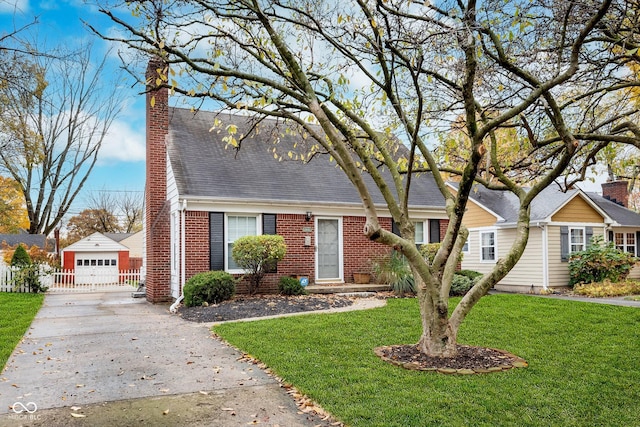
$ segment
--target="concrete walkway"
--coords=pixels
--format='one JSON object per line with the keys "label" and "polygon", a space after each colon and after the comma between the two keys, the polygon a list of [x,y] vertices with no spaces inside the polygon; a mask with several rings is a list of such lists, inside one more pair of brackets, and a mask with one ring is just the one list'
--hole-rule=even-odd
{"label": "concrete walkway", "polygon": [[0,376],[0,426],[150,425],[237,426],[255,423],[262,425],[297,426],[329,425],[314,417],[300,412],[294,401],[276,381],[256,366],[240,360],[240,354],[211,336],[208,326],[189,322],[168,313],[168,306],[151,305],[142,299],[132,299],[129,293],[94,293],[90,294],[47,294],[43,305],[22,342],[17,347]]}
{"label": "concrete walkway", "polygon": [[539,297],[548,298],[559,299],[571,301],[575,301],[592,303],[605,304],[620,306],[633,307],[640,308],[640,301],[628,300],[627,297],[612,297],[596,298],[592,298],[581,296],[568,295],[558,294],[551,294],[549,295],[534,295]]}

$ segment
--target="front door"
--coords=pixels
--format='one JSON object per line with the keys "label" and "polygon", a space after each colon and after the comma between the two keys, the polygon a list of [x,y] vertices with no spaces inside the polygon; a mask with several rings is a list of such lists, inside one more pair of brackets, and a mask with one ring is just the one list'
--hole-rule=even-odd
{"label": "front door", "polygon": [[316,228],[316,240],[317,244],[316,263],[317,280],[322,281],[342,281],[342,256],[340,234],[341,236],[341,223],[340,219],[332,218],[318,218]]}

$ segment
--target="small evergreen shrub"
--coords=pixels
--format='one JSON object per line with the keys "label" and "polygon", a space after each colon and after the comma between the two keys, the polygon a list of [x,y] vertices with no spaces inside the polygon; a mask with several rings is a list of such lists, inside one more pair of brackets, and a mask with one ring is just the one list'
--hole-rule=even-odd
{"label": "small evergreen shrub", "polygon": [[223,271],[210,271],[196,274],[187,281],[184,286],[184,303],[186,307],[200,306],[205,303],[210,304],[216,304],[232,298],[235,293],[235,280],[232,275]]}
{"label": "small evergreen shrub", "polygon": [[615,248],[614,242],[603,243],[603,236],[594,236],[591,241],[591,245],[584,251],[577,252],[571,255],[569,261],[570,282],[569,285],[573,286],[580,283],[588,284],[608,280],[614,282],[625,280],[634,264],[638,261],[633,255]]}
{"label": "small evergreen shrub", "polygon": [[453,277],[450,289],[449,296],[462,296],[466,294],[473,286],[475,282],[474,280],[465,275],[459,274],[456,272]]}
{"label": "small evergreen shrub", "polygon": [[30,256],[23,245],[18,245],[15,250],[12,257],[10,265],[16,267],[25,267],[31,265],[32,261]]}
{"label": "small evergreen shrub", "polygon": [[279,281],[278,286],[279,292],[284,295],[306,295],[307,293],[306,289],[304,288],[296,278],[287,276],[282,276]]}
{"label": "small evergreen shrub", "polygon": [[455,274],[464,276],[470,278],[474,283],[478,281],[480,277],[484,274],[473,270],[460,270],[455,273]]}

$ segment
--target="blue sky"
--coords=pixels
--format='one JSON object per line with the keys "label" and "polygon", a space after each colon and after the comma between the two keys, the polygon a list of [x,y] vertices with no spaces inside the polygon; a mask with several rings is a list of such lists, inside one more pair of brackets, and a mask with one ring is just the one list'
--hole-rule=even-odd
{"label": "blue sky", "polygon": [[[144,99],[140,94],[142,87],[131,87],[134,81],[130,78],[122,99],[123,110],[111,127],[102,147],[98,162],[69,214],[76,214],[84,208],[88,193],[100,191],[136,191],[142,196],[145,183],[145,142]],[[101,30],[107,32],[113,27],[112,23],[93,6],[85,4],[82,0],[0,0],[0,33],[4,34],[31,22],[37,17],[38,24],[29,28],[27,36],[30,40],[37,36],[38,44],[76,46],[80,41],[93,40],[95,53],[105,55],[110,45],[92,34],[82,24],[81,19]],[[114,72],[121,66],[120,59],[113,53],[109,58],[109,67]]]}

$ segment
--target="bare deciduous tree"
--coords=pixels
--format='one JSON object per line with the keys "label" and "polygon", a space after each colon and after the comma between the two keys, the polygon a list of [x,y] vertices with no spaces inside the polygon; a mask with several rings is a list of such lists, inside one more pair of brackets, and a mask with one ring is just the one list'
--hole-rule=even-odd
{"label": "bare deciduous tree", "polygon": [[[137,21],[122,19],[106,8],[102,11],[127,32],[123,37],[109,37],[137,50],[163,58],[169,71],[154,83],[193,99],[212,100],[229,109],[240,109],[259,117],[274,116],[301,126],[341,167],[361,196],[366,219],[364,234],[370,239],[398,249],[409,260],[416,280],[423,330],[418,347],[428,355],[455,357],[458,329],[472,308],[519,261],[528,239],[531,201],[545,188],[588,162],[594,154],[612,142],[640,146],[637,95],[627,89],[640,85],[636,76],[626,65],[638,62],[638,1],[612,0],[557,1],[550,3],[539,0],[410,2],[403,0],[361,0],[329,2],[310,0],[245,0],[205,1],[139,1],[133,4]],[[461,221],[475,183],[515,194],[520,202],[516,236],[505,256],[472,288],[449,315],[449,288],[468,232]],[[425,261],[414,244],[414,226],[408,208],[412,182],[420,177],[416,171],[431,172],[445,200],[449,223],[441,247],[432,262]],[[464,161],[452,164],[440,163],[432,150],[456,120],[462,123]],[[386,200],[386,207],[401,231],[401,237],[382,227],[363,174],[369,174]],[[505,128],[518,135],[519,150],[502,155],[513,141],[499,138]],[[394,152],[393,134],[408,146],[407,153],[399,158]],[[445,181],[452,176],[457,180],[457,191],[452,191]],[[386,181],[379,165],[384,164],[393,181]]]}
{"label": "bare deciduous tree", "polygon": [[16,54],[12,61],[2,61],[0,74],[12,69],[14,74],[19,71],[20,78],[7,81],[0,87],[0,144],[3,148],[0,152],[0,169],[19,183],[25,199],[30,221],[29,232],[49,234],[58,224],[68,210],[82,188],[94,166],[102,143],[112,122],[120,110],[120,100],[118,87],[112,79],[106,79],[106,56],[97,64],[92,62],[92,46],[88,44],[73,52],[61,50],[46,56],[38,55]]}

